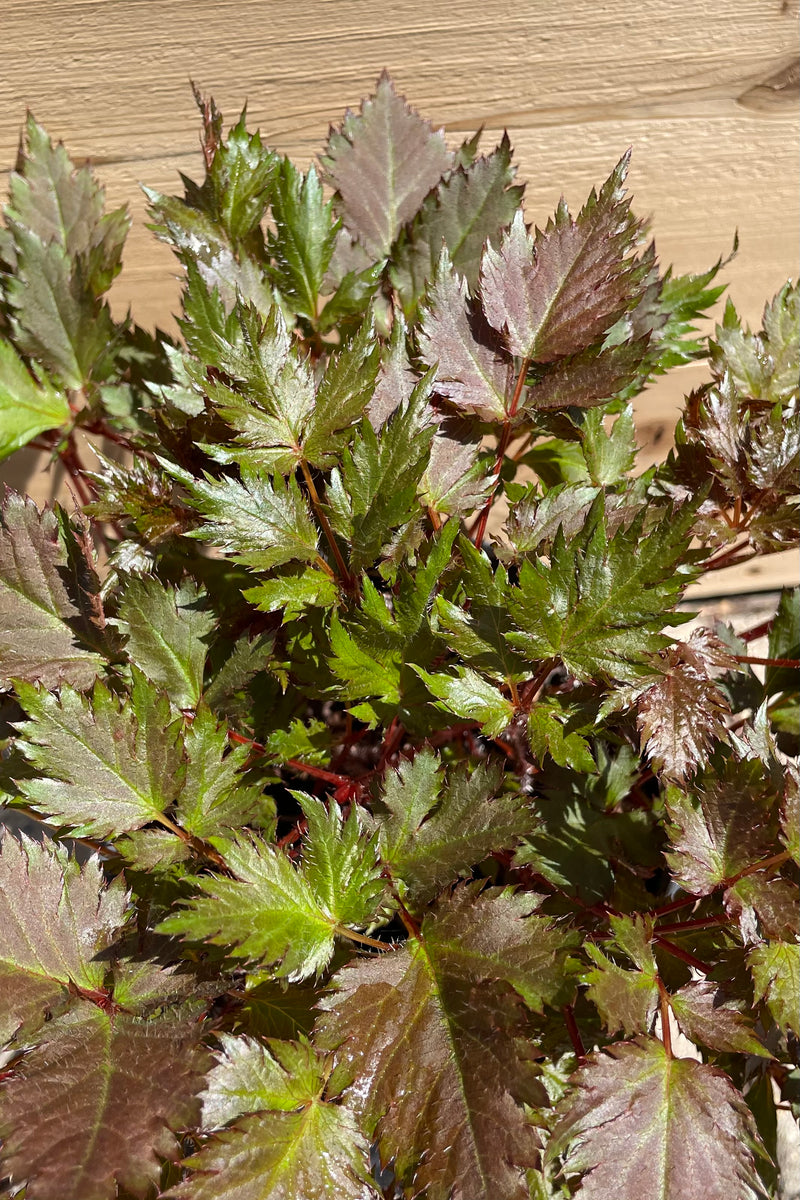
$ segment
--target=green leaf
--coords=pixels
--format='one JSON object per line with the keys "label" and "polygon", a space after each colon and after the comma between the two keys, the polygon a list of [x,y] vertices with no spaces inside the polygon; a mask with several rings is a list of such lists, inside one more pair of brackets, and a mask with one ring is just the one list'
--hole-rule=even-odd
{"label": "green leaf", "polygon": [[287,855],[257,837],[240,837],[218,844],[233,877],[201,876],[196,881],[202,892],[160,924],[159,930],[234,948],[235,953],[271,968],[275,976],[297,981],[324,970],[333,953],[335,935],[347,936],[348,926],[369,926],[380,908],[383,891],[373,843],[362,837],[355,809],[345,823],[335,805],[328,814],[320,802],[303,795],[302,803],[310,828],[301,871],[295,868]]}
{"label": "green leaf", "polygon": [[596,501],[582,531],[568,542],[560,529],[555,536],[548,566],[540,559],[526,559],[521,566],[519,589],[509,592],[509,607],[519,631],[505,635],[510,644],[536,662],[555,657],[580,679],[612,678],[627,681],[642,675],[649,655],[668,644],[658,631],[671,621],[671,608],[692,575],[689,538],[695,514],[690,506],[666,515],[642,537],[644,513],[612,537],[607,537],[603,496]]}
{"label": "green leaf", "polygon": [[440,711],[452,713],[463,720],[479,722],[487,736],[496,737],[506,729],[515,715],[514,705],[501,694],[496,687],[471,668],[456,666],[457,676],[430,673],[417,666],[413,667],[416,672],[439,702],[436,706]]}
{"label": "green leaf", "polygon": [[127,637],[127,651],[132,662],[158,687],[166,691],[175,707],[183,709],[195,709],[202,693],[203,673],[207,647],[204,641],[216,626],[213,615],[201,607],[204,595],[193,583],[185,583],[177,590],[163,586],[155,579],[133,580],[127,581],[120,603],[117,625]]}
{"label": "green leaf", "polygon": [[337,191],[336,206],[347,229],[358,238],[375,260],[385,256],[404,224],[413,218],[425,197],[451,165],[452,158],[441,133],[435,133],[396,91],[390,77],[385,72],[379,79],[374,96],[362,103],[360,114],[347,113],[339,131],[332,129],[322,162],[328,180]]}
{"label": "green leaf", "polygon": [[39,433],[62,426],[70,420],[71,412],[67,398],[43,376],[38,379],[31,375],[10,343],[0,339],[0,461],[35,438]]}
{"label": "green leaf", "polygon": [[4,1086],[0,1128],[4,1136],[4,1168],[16,1184],[30,1177],[28,1195],[76,1200],[114,1200],[118,1185],[140,1197],[159,1182],[162,1158],[176,1159],[180,1153],[178,1140],[173,1132],[194,1124],[200,1105],[194,1098],[201,1087],[207,1056],[196,1048],[199,1030],[195,1021],[179,1022],[171,1018],[145,1021],[84,1002],[48,1024],[46,1040],[26,1055]]}
{"label": "green leaf", "polygon": [[627,405],[616,417],[611,431],[607,434],[604,427],[604,414],[596,408],[587,412],[581,428],[581,447],[590,480],[595,485],[618,484],[634,466],[636,455],[635,434],[632,405]]}
{"label": "green leaf", "polygon": [[593,943],[586,941],[584,948],[594,964],[593,968],[583,974],[583,981],[588,985],[587,996],[598,1009],[608,1034],[612,1036],[621,1030],[625,1036],[650,1031],[658,1003],[657,969],[651,948],[652,922],[645,918],[611,917],[612,940],[603,943],[604,947],[623,951],[635,964],[636,970],[624,969]]}
{"label": "green leaf", "polygon": [[424,293],[428,282],[434,276],[443,244],[455,269],[472,289],[477,282],[482,254],[488,240],[496,242],[502,230],[510,224],[522,200],[523,186],[512,186],[516,168],[511,165],[511,148],[508,135],[504,134],[502,141],[490,154],[459,165],[425,199],[406,236],[399,241],[390,271],[393,286],[398,290],[406,314],[412,316]]}
{"label": "green leaf", "polygon": [[531,814],[519,793],[498,794],[503,777],[499,764],[479,765],[471,775],[463,765],[451,772],[445,782],[440,761],[432,750],[420,750],[412,762],[403,762],[384,776],[382,802],[389,813],[380,822],[380,857],[399,887],[405,904],[415,910],[427,903],[447,884],[462,876],[494,850],[509,848],[530,828]]}
{"label": "green leaf", "polygon": [[94,856],[80,868],[60,845],[48,842],[41,844],[24,837],[19,841],[6,834],[0,855],[0,1042],[4,1045],[22,1029],[24,1039],[41,1027],[48,1018],[70,1003],[68,987],[97,992],[103,987],[109,964],[100,956],[113,942],[125,920],[128,896],[120,886],[105,888],[99,860]]}
{"label": "green leaf", "polygon": [[743,328],[733,303],[728,299],[722,325],[716,327],[716,342],[711,345],[712,362],[719,377],[728,372],[735,385],[744,395],[774,403],[787,400],[797,391],[800,368],[800,286],[787,283],[764,310],[763,328],[758,335]]}
{"label": "green leaf", "polygon": [[332,201],[324,202],[322,187],[314,166],[304,176],[288,159],[284,159],[276,178],[271,210],[275,228],[268,241],[268,249],[273,259],[271,275],[282,296],[293,305],[297,313],[314,323],[318,314],[320,292],[333,252],[339,225],[334,221]]}
{"label": "green leaf", "polygon": [[800,944],[776,941],[756,945],[749,953],[747,961],[753,977],[756,1001],[765,1001],[771,1015],[780,1028],[800,1034]]}
{"label": "green leaf", "polygon": [[593,774],[596,770],[596,765],[586,738],[576,731],[568,731],[569,714],[565,723],[559,709],[541,702],[534,706],[528,716],[527,731],[532,751],[541,764],[548,753],[557,765],[570,767],[584,774]]}
{"label": "green leaf", "polygon": [[517,1101],[533,1099],[531,1078],[519,1056],[517,1039],[526,1022],[523,1000],[537,1011],[556,997],[568,938],[546,918],[531,915],[531,897],[496,891],[481,894],[475,887],[460,887],[423,918],[420,940],[412,939],[408,947],[344,969],[334,979],[336,991],[324,997],[316,1041],[324,1048],[338,1048],[336,1077],[353,1084],[348,1095],[369,1136],[375,1136],[384,1162],[392,1160],[395,1176],[432,1200],[482,1200],[500,1196],[512,1200],[528,1200],[523,1171],[536,1162],[536,1141]]}
{"label": "green leaf", "polygon": [[7,687],[13,678],[42,682],[45,686],[54,687],[65,681],[80,689],[90,686],[104,661],[88,648],[98,641],[99,630],[84,618],[79,578],[69,568],[70,555],[67,548],[68,530],[55,512],[46,508],[40,513],[32,501],[7,490],[3,503],[0,530],[0,680]]}
{"label": "green leaf", "polygon": [[[776,615],[769,634],[768,658],[779,658],[800,659],[800,588],[782,590]],[[765,675],[765,690],[768,695],[774,695],[781,691],[796,691],[798,686],[796,671],[790,668],[768,666]]]}
{"label": "green leaf", "polygon": [[272,482],[267,474],[258,469],[252,470],[242,467],[242,481],[225,476],[217,480],[207,474],[204,480],[196,479],[183,469],[159,459],[167,471],[182,483],[194,500],[196,508],[208,519],[202,527],[189,535],[215,544],[238,561],[261,571],[292,561],[310,563],[320,560],[317,542],[317,531],[305,500],[295,479],[284,480],[277,475]]}
{"label": "green leaf", "polygon": [[572,1079],[573,1087],[559,1108],[563,1115],[547,1146],[548,1159],[564,1152],[571,1143],[564,1168],[567,1174],[582,1173],[580,1196],[592,1200],[614,1196],[621,1200],[638,1200],[647,1195],[679,1200],[753,1200],[762,1193],[754,1168],[753,1149],[758,1142],[754,1122],[742,1097],[724,1072],[690,1059],[671,1059],[660,1040],[639,1039],[609,1047],[605,1054],[594,1053]]}
{"label": "green leaf", "polygon": [[446,249],[442,247],[433,284],[418,335],[420,354],[427,366],[436,368],[436,391],[462,412],[474,413],[486,420],[501,421],[505,419],[509,396],[511,363],[499,347],[478,340],[471,324],[466,281],[456,274]]}
{"label": "green leaf", "polygon": [[263,219],[272,191],[279,164],[278,155],[264,146],[259,133],[249,134],[246,128],[246,109],[235,126],[230,129],[226,142],[218,144],[207,172],[206,180],[196,199],[207,206],[208,214],[216,219],[225,231],[234,247],[248,240]]}
{"label": "green leaf", "polygon": [[139,828],[161,816],[178,795],[183,779],[183,765],[180,754],[180,723],[174,719],[165,695],[156,693],[140,674],[135,673],[131,696],[121,704],[98,679],[90,696],[82,696],[70,687],[63,687],[58,697],[28,684],[17,684],[17,692],[29,719],[21,728],[20,747],[39,776],[19,782],[22,792],[38,810],[55,821],[74,827],[77,835],[105,838]]}
{"label": "green leaf", "polygon": [[544,231],[530,238],[519,210],[508,233],[502,239],[499,250],[488,247],[481,268],[481,287],[484,310],[489,323],[505,336],[510,353],[538,362],[549,362],[581,351],[599,340],[640,295],[650,263],[629,256],[641,233],[641,225],[631,216],[623,187],[630,157],[624,156],[597,196],[594,189],[576,220],[571,217],[563,199]]}
{"label": "green leaf", "polygon": [[246,589],[242,593],[245,599],[263,612],[273,612],[283,609],[284,620],[301,617],[309,607],[330,608],[336,605],[339,595],[336,583],[328,573],[311,566],[300,570],[284,572],[254,587]]}
{"label": "green leaf", "polygon": [[230,748],[226,724],[219,723],[208,706],[201,702],[183,737],[187,759],[185,779],[176,806],[176,818],[181,827],[193,836],[203,840],[230,830],[237,830],[246,825],[270,826],[274,817],[274,801],[257,787],[247,784],[241,776],[248,758],[248,748],[244,746]]}
{"label": "green leaf", "polygon": [[346,430],[363,417],[375,390],[380,362],[380,346],[371,320],[367,319],[352,340],[336,355],[332,356],[318,387],[313,411],[304,429],[303,453],[307,462],[318,468],[329,466],[336,460]]}
{"label": "green leaf", "polygon": [[252,1040],[221,1034],[223,1053],[210,1075],[203,1100],[204,1126],[218,1129],[244,1114],[251,1114],[217,1135],[185,1164],[195,1172],[168,1195],[180,1200],[278,1200],[301,1196],[306,1200],[365,1200],[374,1194],[368,1186],[368,1145],[349,1108],[337,1103],[327,1084],[324,1060],[309,1044],[271,1041],[265,1046]]}

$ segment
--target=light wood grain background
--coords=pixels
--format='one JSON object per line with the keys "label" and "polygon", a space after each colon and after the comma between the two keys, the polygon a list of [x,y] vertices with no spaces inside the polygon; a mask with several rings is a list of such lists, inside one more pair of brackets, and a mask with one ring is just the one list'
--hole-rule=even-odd
{"label": "light wood grain background", "polygon": [[[111,294],[118,315],[130,307],[139,324],[171,328],[179,292],[173,255],[146,230],[141,182],[167,192],[179,191],[178,171],[200,176],[198,120],[188,80],[212,94],[231,123],[246,100],[250,126],[259,126],[267,142],[306,165],[323,146],[329,124],[368,93],[385,66],[409,100],[455,143],[483,125],[487,145],[508,128],[524,183],[528,219],[543,223],[562,194],[577,208],[630,144],[635,152],[629,180],[638,214],[652,214],[659,258],[679,271],[701,270],[729,252],[737,228],[742,249],[725,271],[732,297],[748,320],[757,324],[765,301],[798,269],[798,45],[796,0],[403,0],[392,5],[371,0],[0,0],[0,192],[13,162],[26,107],[80,160],[91,159],[113,205],[129,202],[134,219],[123,270]],[[680,370],[645,393],[639,404],[640,438],[648,451],[660,454],[682,396],[703,376],[695,367]],[[782,554],[763,564],[770,579],[795,572]],[[750,574],[741,587],[767,587],[766,579]]]}

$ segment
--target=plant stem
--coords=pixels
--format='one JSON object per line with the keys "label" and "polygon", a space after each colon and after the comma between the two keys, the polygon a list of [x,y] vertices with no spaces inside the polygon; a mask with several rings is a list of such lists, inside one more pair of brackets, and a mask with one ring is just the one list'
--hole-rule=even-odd
{"label": "plant stem", "polygon": [[757,665],[774,666],[796,669],[800,668],[800,660],[785,658],[773,658],[756,656],[740,655],[734,655],[737,662]]}
{"label": "plant stem", "polygon": [[498,444],[493,472],[495,477],[494,485],[470,534],[475,545],[480,548],[484,538],[489,517],[499,483],[505,455],[512,437],[513,419],[516,415],[530,361],[526,356],[522,362]]}
{"label": "plant stem", "polygon": [[657,937],[663,934],[673,934],[707,927],[724,926],[730,923],[730,919],[726,916],[711,916],[704,918],[698,918],[680,922],[659,926],[656,932]]}
{"label": "plant stem", "polygon": [[792,857],[791,853],[787,850],[776,854],[747,867],[734,876],[724,881],[718,886],[728,888],[741,879],[748,876],[777,865],[781,865]]}
{"label": "plant stem", "polygon": [[659,993],[659,999],[662,1033],[662,1038],[666,1055],[669,1060],[673,1057],[670,1022],[670,1010],[669,995],[660,977],[658,975],[656,979]]}
{"label": "plant stem", "polygon": [[328,520],[316,489],[310,469],[305,461],[301,460],[301,468],[317,518],[321,526],[334,556],[342,583],[350,591],[353,587],[354,580],[343,558]]}
{"label": "plant stem", "polygon": [[337,924],[334,928],[335,933],[358,943],[380,951],[385,952],[393,948],[385,943],[365,935],[359,933],[344,926]]}
{"label": "plant stem", "polygon": [[562,1010],[564,1017],[568,1033],[579,1064],[582,1064],[586,1058],[586,1053],[574,1014],[573,1006],[568,1004],[564,1006]]}
{"label": "plant stem", "polygon": [[682,948],[665,939],[658,935],[656,935],[654,940],[658,946],[676,958],[706,975],[711,973],[712,967],[702,961]]}
{"label": "plant stem", "polygon": [[295,759],[287,759],[285,765],[289,766],[299,771],[306,773],[314,778],[340,786],[353,784],[354,780],[349,776],[338,774],[318,767],[303,763],[302,761]]}

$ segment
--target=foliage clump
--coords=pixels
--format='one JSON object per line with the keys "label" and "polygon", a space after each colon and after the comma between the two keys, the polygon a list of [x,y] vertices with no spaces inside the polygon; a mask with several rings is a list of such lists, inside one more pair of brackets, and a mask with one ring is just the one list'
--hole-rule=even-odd
{"label": "foliage clump", "polygon": [[[45,448],[68,469],[77,502],[72,512],[6,493],[0,535],[0,677],[4,691],[3,800],[46,823],[42,842],[6,834],[0,856],[0,1125],[5,1192],[33,1200],[354,1198],[704,1200],[776,1196],[775,1105],[797,1103],[798,591],[784,593],[773,620],[738,636],[724,626],[681,636],[685,587],[704,573],[788,547],[798,536],[798,289],[787,284],[765,309],[761,332],[744,329],[730,300],[711,340],[692,327],[720,296],[719,263],[699,276],[664,273],[625,192],[626,155],[574,216],[563,201],[543,229],[526,227],[508,139],[483,154],[475,137],[453,151],[382,77],[372,98],[333,130],[319,165],[302,172],[239,122],[226,135],[216,106],[200,97],[205,178],[175,197],[148,192],[154,232],[173,247],[185,271],[179,339],[114,320],[107,299],[129,223],[125,210],[105,213],[101,188],[30,118],[0,237],[0,446],[5,457],[26,444]],[[638,474],[632,401],[658,373],[707,358],[709,382],[688,398],[667,461]],[[754,659],[747,642],[768,632],[768,656]],[[85,434],[106,439],[89,470]]]}

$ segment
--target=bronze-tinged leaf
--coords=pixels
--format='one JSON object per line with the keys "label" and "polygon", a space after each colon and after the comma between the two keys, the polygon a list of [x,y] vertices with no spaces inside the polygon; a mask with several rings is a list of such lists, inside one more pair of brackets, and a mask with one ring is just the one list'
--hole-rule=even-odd
{"label": "bronze-tinged leaf", "polygon": [[731,712],[726,699],[709,672],[713,666],[738,669],[737,662],[715,635],[704,629],[699,629],[692,634],[688,642],[679,642],[661,654],[659,666],[660,676],[639,695],[637,722],[643,746],[655,770],[670,778],[680,781],[694,773],[705,761],[714,742],[727,741],[725,718]]}
{"label": "bronze-tinged leaf", "polygon": [[602,404],[636,382],[647,351],[648,339],[644,338],[599,351],[593,348],[559,361],[544,376],[541,381],[527,390],[523,403],[524,409],[529,412],[569,407],[590,408]]}
{"label": "bronze-tinged leaf", "polygon": [[7,1042],[21,1026],[27,1035],[35,1031],[53,1011],[67,1003],[69,986],[95,991],[102,987],[109,963],[95,958],[112,943],[125,918],[127,895],[122,887],[105,888],[99,861],[95,856],[80,868],[60,845],[47,842],[43,845],[24,837],[19,841],[7,834],[3,839],[0,857],[0,1044]]}
{"label": "bronze-tinged leaf", "polygon": [[435,133],[396,91],[390,77],[384,72],[378,82],[374,96],[362,103],[360,114],[346,113],[340,130],[331,130],[325,156],[321,159],[328,181],[338,190],[337,207],[347,229],[359,239],[376,261],[385,256],[404,224],[414,216],[428,193],[451,166],[452,156],[441,133]]}
{"label": "bronze-tinged leaf", "polygon": [[494,328],[505,334],[509,351],[537,362],[548,362],[577,353],[597,342],[638,299],[646,282],[649,261],[630,256],[641,232],[641,224],[631,215],[623,186],[630,157],[624,156],[597,196],[594,190],[575,221],[571,216],[563,199],[544,231],[537,230],[534,239],[526,230],[521,210],[497,250],[490,246],[484,256],[481,275],[483,304],[487,319]]}
{"label": "bronze-tinged leaf", "polygon": [[671,1059],[660,1041],[642,1038],[609,1047],[606,1053],[590,1054],[586,1064],[572,1078],[573,1087],[561,1104],[562,1117],[548,1145],[548,1158],[566,1152],[565,1173],[584,1176],[576,1194],[581,1200],[641,1200],[646,1197],[675,1200],[751,1200],[762,1193],[754,1167],[753,1151],[758,1139],[752,1116],[743,1098],[723,1071],[690,1059]]}
{"label": "bronze-tinged leaf", "polygon": [[463,412],[476,413],[486,420],[498,421],[505,419],[507,399],[512,381],[510,374],[512,364],[499,348],[493,348],[477,340],[470,323],[466,282],[458,277],[453,270],[447,252],[443,248],[434,284],[429,294],[429,305],[425,310],[419,335],[420,353],[426,365],[437,368],[435,391]]}
{"label": "bronze-tinged leaf", "polygon": [[771,1015],[780,1028],[790,1030],[800,1037],[800,946],[796,941],[790,942],[775,941],[756,945],[748,954],[748,964],[753,978],[756,1002],[765,1001]]}
{"label": "bronze-tinged leaf", "polygon": [[528,1200],[523,1172],[537,1160],[537,1141],[517,1101],[542,1103],[518,1054],[526,1019],[522,999],[536,1009],[556,999],[570,936],[543,917],[529,916],[532,898],[467,886],[459,888],[424,918],[420,936],[403,949],[342,970],[335,980],[336,991],[323,999],[317,1043],[337,1050],[337,1068],[351,1085],[345,1097],[363,1119],[367,1134],[376,1136],[384,1162],[392,1159],[399,1178],[413,1177],[413,1188],[434,1200]]}
{"label": "bronze-tinged leaf", "polygon": [[202,1086],[209,1056],[197,1048],[199,1029],[196,1022],[179,1022],[166,1018],[146,1022],[84,1002],[48,1025],[47,1039],[24,1057],[3,1089],[0,1128],[4,1137],[3,1168],[16,1185],[27,1179],[27,1200],[113,1200],[118,1184],[137,1197],[145,1197],[160,1178],[160,1158],[176,1159],[181,1151],[173,1130],[195,1125],[201,1108],[196,1096]]}
{"label": "bronze-tinged leaf", "polygon": [[75,632],[83,624],[79,598],[69,593],[68,555],[60,533],[57,515],[47,507],[40,513],[33,502],[7,489],[4,500],[0,528],[0,684],[7,687],[13,678],[40,682],[51,688],[67,682],[79,689],[89,687],[104,663],[100,657],[80,645]]}
{"label": "bronze-tinged leaf", "polygon": [[775,798],[763,768],[756,762],[730,764],[724,777],[705,781],[695,799],[674,787],[667,792],[667,810],[673,825],[670,833],[673,850],[665,856],[677,880],[689,893],[704,896],[773,852],[778,835],[768,808]]}
{"label": "bronze-tinged leaf", "polygon": [[690,1040],[715,1051],[750,1054],[768,1058],[769,1052],[754,1034],[752,1024],[718,984],[705,980],[689,982],[670,998],[670,1004],[682,1031]]}
{"label": "bronze-tinged leaf", "polygon": [[635,965],[635,970],[626,969],[616,963],[590,941],[583,947],[596,966],[582,976],[588,986],[587,996],[596,1005],[610,1036],[621,1030],[627,1036],[650,1031],[658,1003],[657,969],[651,945],[653,931],[652,921],[644,918],[611,917],[612,941],[608,944],[616,950],[622,950]]}

